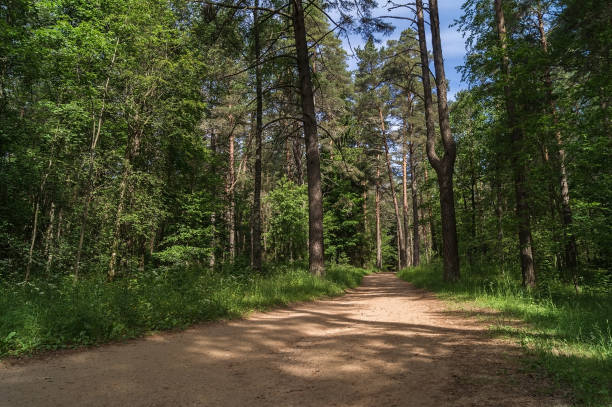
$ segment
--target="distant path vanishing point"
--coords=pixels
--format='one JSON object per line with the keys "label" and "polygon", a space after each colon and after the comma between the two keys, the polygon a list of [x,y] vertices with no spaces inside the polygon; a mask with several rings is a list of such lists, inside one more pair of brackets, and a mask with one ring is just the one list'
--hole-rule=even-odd
{"label": "distant path vanishing point", "polygon": [[450,311],[431,294],[414,288],[391,273],[366,275],[362,286],[341,297],[299,304],[286,308],[254,314],[247,319],[198,325],[182,332],[161,334],[127,342],[0,365],[0,407],[69,406],[277,406],[366,406],[370,407],[419,406],[563,406],[568,404],[547,392],[548,382],[520,371],[520,347],[487,336],[487,325]]}

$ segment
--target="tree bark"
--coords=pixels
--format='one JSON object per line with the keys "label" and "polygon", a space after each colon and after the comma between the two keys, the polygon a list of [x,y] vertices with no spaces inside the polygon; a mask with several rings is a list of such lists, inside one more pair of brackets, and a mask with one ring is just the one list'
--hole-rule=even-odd
{"label": "tree bark", "polygon": [[306,31],[302,0],[292,0],[293,8],[293,24],[297,59],[297,63],[302,110],[302,116],[306,150],[309,208],[309,270],[313,275],[320,276],[324,275],[323,216],[320,163],[316,117],[315,112],[313,88],[310,69]]}
{"label": "tree bark", "polygon": [[235,138],[233,126],[233,115],[230,114],[229,119],[231,131],[230,131],[228,143],[228,172],[226,188],[226,193],[228,201],[227,215],[228,229],[228,241],[230,262],[233,262],[235,258],[235,202],[234,195],[235,173],[234,164],[235,166]]}
{"label": "tree bark", "polygon": [[[209,266],[212,270],[216,263],[216,256],[215,252],[216,246],[216,213],[213,211],[211,214],[210,223],[211,221],[211,252],[209,260]],[[212,131],[210,141],[210,147],[213,157],[216,156],[217,150],[216,136]]]}
{"label": "tree bark", "polygon": [[140,146],[144,130],[138,126],[138,114],[135,118],[135,124],[128,130],[130,135],[124,158],[122,178],[119,188],[120,192],[115,219],[113,237],[113,241],[111,249],[111,255],[107,277],[109,281],[115,280],[116,272],[116,262],[119,246],[122,218],[125,207],[125,203],[129,181],[131,174],[133,161],[139,153]]}
{"label": "tree bark", "polygon": [[[574,280],[574,284],[576,284],[577,250],[575,237],[571,230],[571,226],[573,222],[572,211],[570,203],[570,199],[569,186],[566,167],[566,153],[563,144],[556,111],[556,105],[552,95],[552,80],[550,76],[550,69],[548,69],[545,78],[545,82],[550,112],[552,116],[555,127],[555,139],[557,147],[559,166],[559,174],[561,201],[561,216],[563,224],[566,241],[565,248],[565,263]],[[538,22],[538,26],[540,33],[541,46],[544,53],[548,55],[548,47],[547,36],[545,31],[542,12],[539,9],[537,14]]]}
{"label": "tree bark", "polygon": [[[119,247],[121,220],[123,213],[125,196],[126,194],[128,181],[131,170],[131,162],[127,157],[124,161],[124,168],[122,178],[120,185],[120,191],[119,200],[115,217],[115,220],[113,236],[113,241],[111,249],[111,256],[109,264],[109,268],[107,277],[109,281],[115,280],[116,272],[116,260]],[[75,275],[75,279],[77,279],[77,275]]]}
{"label": "tree bark", "polygon": [[503,215],[504,211],[503,200],[501,173],[501,160],[498,154],[496,158],[496,165],[494,178],[492,183],[492,187],[495,192],[495,209],[497,232],[497,249],[501,256],[502,263],[505,263],[505,254],[503,244]]}
{"label": "tree bark", "polygon": [[41,182],[36,200],[34,217],[33,226],[27,264],[26,268],[25,281],[29,281],[31,271],[31,267],[33,259],[33,253],[37,235],[38,227],[38,221],[41,203],[47,179],[49,175],[52,165],[54,159],[50,158],[48,164],[46,171],[43,176]]}
{"label": "tree bark", "polygon": [[[255,272],[261,273],[262,269],[261,228],[261,195],[262,179],[261,175],[262,169],[262,158],[263,108],[262,73],[261,75],[260,56],[261,53],[258,11],[254,9],[253,13],[254,23],[254,41],[256,64],[255,70],[256,82],[256,128],[255,135],[256,151],[255,158],[254,191],[252,221],[252,267]],[[259,0],[255,0],[255,7],[259,7]]]}
{"label": "tree bark", "polygon": [[29,251],[27,267],[26,266],[25,282],[29,281],[33,256],[33,251],[36,239],[38,226],[38,221],[40,206],[40,196],[38,196],[36,201],[33,225],[33,228],[31,236],[31,241]]}
{"label": "tree bark", "polygon": [[425,203],[423,188],[418,192],[419,204],[419,216],[421,220],[420,225],[423,242],[425,258],[426,263],[430,261],[431,257],[432,248],[431,241],[431,231],[429,222],[426,222],[427,214],[426,215]]}
{"label": "tree bark", "polygon": [[471,175],[470,179],[471,183],[470,188],[471,214],[471,231],[472,243],[468,249],[470,264],[473,264],[473,257],[476,253],[477,235],[477,229],[476,220],[477,216],[476,209],[476,177],[474,159],[474,155],[470,154]]}
{"label": "tree bark", "polygon": [[411,246],[409,243],[410,238],[409,225],[408,195],[407,186],[407,174],[408,168],[407,156],[408,152],[407,141],[407,136],[408,130],[405,128],[410,124],[405,124],[402,141],[402,213],[403,217],[404,245],[403,249],[405,254],[406,264],[407,267],[412,265]]}
{"label": "tree bark", "polygon": [[442,162],[442,171],[436,171],[438,175],[438,182],[440,189],[443,252],[445,275],[447,281],[457,281],[460,276],[454,195],[453,188],[453,176],[456,153],[456,145],[451,132],[447,100],[447,88],[440,34],[440,29],[437,0],[429,0],[430,23],[436,81],[439,123],[445,153]]}
{"label": "tree bark", "polygon": [[419,225],[419,213],[418,202],[417,187],[416,160],[414,155],[415,153],[413,138],[413,130],[411,127],[411,140],[409,148],[411,183],[410,187],[411,189],[412,202],[413,222],[413,255],[412,264],[414,267],[419,266],[420,260],[420,248]]}
{"label": "tree bark", "polygon": [[84,240],[86,224],[87,224],[88,214],[92,196],[91,192],[88,191],[85,201],[85,207],[82,214],[80,232],[79,241],[77,249],[76,258],[74,269],[74,277],[76,281],[79,275],[80,263],[81,256]]}
{"label": "tree bark", "polygon": [[286,137],[285,142],[285,170],[286,176],[288,180],[292,180],[293,176],[291,168],[291,162],[292,152],[291,150],[289,137]]}
{"label": "tree bark", "polygon": [[375,199],[375,206],[376,240],[376,267],[378,270],[382,270],[382,238],[381,233],[380,210],[380,158],[377,154],[376,161],[376,176]]}
{"label": "tree bark", "polygon": [[369,230],[368,226],[367,209],[368,192],[367,187],[366,180],[362,181],[362,186],[363,190],[362,192],[362,196],[363,204],[362,202],[363,220],[363,225],[364,235],[367,236]]}
{"label": "tree bark", "polygon": [[510,73],[507,49],[507,39],[504,14],[501,0],[494,0],[498,39],[502,49],[501,67],[504,78],[504,91],[507,115],[511,133],[511,140],[513,148],[513,159],[515,192],[517,209],[520,255],[523,285],[527,287],[534,287],[536,280],[532,249],[532,241],[529,210],[526,187],[526,168],[522,158],[523,142],[523,134],[516,115],[516,108],[510,86],[508,82]]}
{"label": "tree bark", "polygon": [[60,205],[58,212],[57,223],[57,228],[55,239],[55,244],[51,247],[47,261],[48,266],[48,270],[50,270],[53,263],[53,259],[55,255],[59,250],[61,246],[62,227],[63,219],[63,209]]}
{"label": "tree bark", "polygon": [[301,140],[296,138],[292,144],[293,156],[295,167],[295,181],[297,185],[303,185],[304,181],[302,162],[302,157]]}
{"label": "tree bark", "polygon": [[367,183],[365,179],[362,182],[363,193],[362,191],[362,196],[363,204],[362,202],[363,220],[363,230],[364,242],[366,246],[366,250],[361,254],[361,266],[364,267],[366,266],[366,261],[370,255],[370,248],[368,236],[369,232],[367,214],[367,202],[368,196]]}
{"label": "tree bark", "polygon": [[45,270],[48,275],[50,272],[50,268],[52,259],[53,241],[53,233],[55,214],[55,204],[52,200],[51,205],[49,212],[49,222],[46,233],[45,238],[45,255],[47,256],[47,260]]}
{"label": "tree bark", "polygon": [[439,23],[437,0],[429,0],[430,23],[436,80],[438,108],[438,117],[444,152],[444,156],[440,160],[435,150],[435,132],[428,55],[426,43],[422,0],[416,0],[419,45],[421,53],[422,77],[424,90],[427,136],[427,152],[428,158],[438,177],[438,184],[440,191],[440,204],[441,210],[444,275],[444,280],[453,282],[458,280],[460,275],[453,187],[453,174],[456,155],[456,146],[450,128],[447,99],[447,87],[444,69]]}
{"label": "tree bark", "polygon": [[379,117],[381,122],[382,140],[385,152],[385,157],[389,181],[390,183],[390,188],[392,196],[396,218],[397,236],[398,258],[398,271],[406,267],[406,260],[404,248],[404,239],[402,217],[399,206],[395,189],[395,183],[394,183],[390,157],[386,134],[383,114],[381,109],[379,106]]}

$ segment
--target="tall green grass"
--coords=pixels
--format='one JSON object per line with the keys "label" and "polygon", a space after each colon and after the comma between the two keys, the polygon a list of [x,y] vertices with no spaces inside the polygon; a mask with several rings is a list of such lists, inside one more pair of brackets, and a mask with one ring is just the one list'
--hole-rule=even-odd
{"label": "tall green grass", "polygon": [[[544,280],[536,290],[526,290],[521,287],[518,277],[496,265],[483,265],[476,267],[463,267],[461,280],[455,284],[445,284],[442,279],[442,268],[440,262],[423,266],[400,271],[399,277],[419,287],[434,291],[442,298],[464,306],[468,304],[477,308],[473,313],[491,321],[493,333],[511,338],[519,342],[535,356],[535,364],[546,369],[559,383],[571,386],[577,404],[598,406],[612,405],[612,297],[609,290],[583,288],[578,294],[573,288],[552,279]],[[493,318],[484,308],[500,311]],[[517,319],[527,323],[523,324],[512,323]]]}
{"label": "tall green grass", "polygon": [[287,267],[278,268],[264,276],[229,271],[217,272],[201,269],[172,269],[158,270],[129,277],[110,283],[103,277],[87,277],[75,283],[71,277],[60,277],[52,281],[42,280],[22,285],[0,283],[0,357],[28,354],[39,351],[90,345],[140,336],[148,332],[186,327],[197,322],[242,316],[249,312],[297,301],[309,300],[323,296],[334,296],[342,294],[346,288],[357,286],[367,271],[347,266],[330,266],[325,278],[315,278],[304,269]]}

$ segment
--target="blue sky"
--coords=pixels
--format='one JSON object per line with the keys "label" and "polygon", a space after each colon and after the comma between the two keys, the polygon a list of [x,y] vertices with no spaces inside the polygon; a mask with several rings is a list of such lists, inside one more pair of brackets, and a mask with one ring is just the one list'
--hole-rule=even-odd
{"label": "blue sky", "polygon": [[[467,84],[461,82],[461,75],[457,71],[456,67],[462,65],[466,53],[464,40],[456,27],[450,27],[454,20],[458,18],[462,15],[461,6],[464,0],[439,0],[439,11],[441,38],[445,63],[445,72],[450,84],[449,99],[454,99],[454,95],[459,91],[467,88]],[[414,17],[412,13],[409,9],[398,9],[388,12],[385,7],[386,0],[379,0],[379,8],[372,13],[375,15],[384,15],[405,16]],[[409,27],[409,22],[404,20],[390,19],[389,22],[396,26],[395,31],[389,36],[380,38],[383,45],[389,39],[397,39],[402,31]],[[350,43],[353,48],[363,45],[363,41],[358,36],[350,36]],[[345,48],[350,55],[351,50],[346,39],[343,39]],[[354,60],[349,60],[350,69],[355,69],[356,65]],[[427,35],[429,36],[429,26],[426,26]],[[431,48],[429,40],[428,42],[430,52]]]}

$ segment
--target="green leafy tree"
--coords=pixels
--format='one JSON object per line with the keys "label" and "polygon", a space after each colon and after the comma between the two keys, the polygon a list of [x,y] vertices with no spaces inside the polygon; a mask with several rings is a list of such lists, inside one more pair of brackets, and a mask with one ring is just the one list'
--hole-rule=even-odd
{"label": "green leafy tree", "polygon": [[305,258],[308,238],[307,210],[307,195],[305,186],[299,186],[283,177],[277,184],[266,196],[265,201],[269,208],[269,216],[266,234],[268,245],[274,259],[284,261],[293,261]]}

